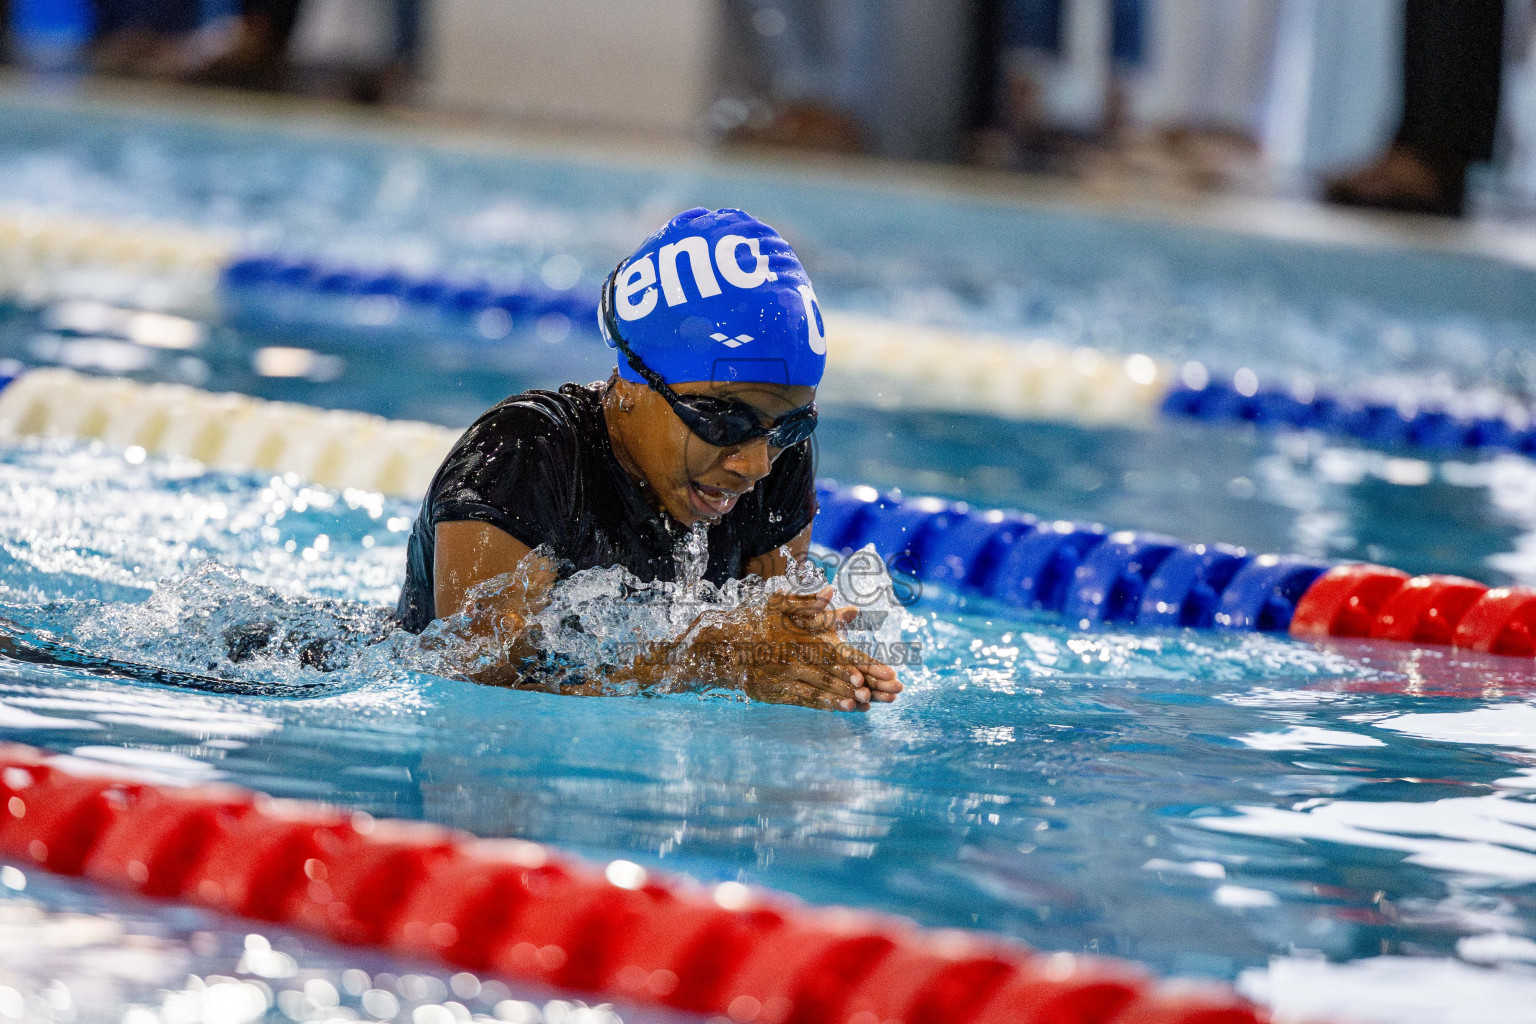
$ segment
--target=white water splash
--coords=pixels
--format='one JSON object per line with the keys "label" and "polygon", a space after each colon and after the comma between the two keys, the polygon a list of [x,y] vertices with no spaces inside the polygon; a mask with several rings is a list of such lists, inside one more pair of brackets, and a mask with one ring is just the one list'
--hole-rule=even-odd
{"label": "white water splash", "polygon": [[100,657],[181,671],[249,681],[278,691],[295,682],[313,683],[318,674],[335,672],[352,664],[361,652],[397,631],[386,608],[344,601],[289,596],[245,580],[237,571],[212,560],[203,562],[186,575],[163,581],[142,604],[82,602],[63,615],[70,642]]}
{"label": "white water splash", "polygon": [[832,582],[836,605],[857,608],[860,613],[848,630],[848,641],[864,650],[874,652],[889,651],[892,645],[902,642],[903,635],[919,630],[920,624],[898,600],[896,588],[884,561],[871,544],[849,555],[841,564]]}
{"label": "white water splash", "polygon": [[[674,552],[678,580],[643,582],[620,566],[581,570],[551,584],[543,604],[526,619],[540,658],[525,667],[530,683],[556,690],[568,684],[602,685],[605,676],[684,638],[706,618],[765,608],[772,597],[781,594],[813,595],[828,585],[824,573],[814,562],[785,557],[789,567],[784,575],[768,579],[749,577],[717,585],[702,577],[709,557],[705,532],[698,529],[681,538]],[[879,558],[874,565],[839,575],[843,581],[834,603],[857,608],[861,615],[843,631],[843,640],[869,651],[884,650],[918,626],[895,599],[895,589]],[[464,615],[441,620],[424,634],[419,651],[408,656],[416,669],[454,675],[456,665],[490,669],[503,654],[498,641],[474,640]],[[711,689],[721,681],[678,674],[653,688],[663,692]],[[489,591],[524,584],[512,574],[486,585]],[[608,685],[605,692],[629,692],[635,687]]]}

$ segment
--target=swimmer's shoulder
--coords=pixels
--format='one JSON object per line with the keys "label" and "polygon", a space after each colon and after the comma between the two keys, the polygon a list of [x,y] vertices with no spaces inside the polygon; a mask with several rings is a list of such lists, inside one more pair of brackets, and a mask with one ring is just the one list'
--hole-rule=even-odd
{"label": "swimmer's shoulder", "polygon": [[601,384],[582,385],[564,384],[556,391],[533,389],[510,396],[488,410],[464,433],[456,447],[482,447],[486,445],[516,441],[541,441],[571,448],[579,446],[601,420]]}

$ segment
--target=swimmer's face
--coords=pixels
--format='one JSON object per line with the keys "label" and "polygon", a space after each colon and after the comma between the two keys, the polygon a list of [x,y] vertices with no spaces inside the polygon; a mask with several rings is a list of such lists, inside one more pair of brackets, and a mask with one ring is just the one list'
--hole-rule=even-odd
{"label": "swimmer's face", "polygon": [[[718,447],[707,444],[685,426],[662,397],[644,385],[621,380],[616,383],[631,411],[620,416],[622,441],[631,460],[666,511],[683,525],[714,522],[730,512],[740,498],[767,476],[781,452],[761,436],[736,446]],[[743,402],[757,411],[764,426],[815,400],[814,387],[753,383],[704,381],[672,385],[678,394],[708,395]]]}

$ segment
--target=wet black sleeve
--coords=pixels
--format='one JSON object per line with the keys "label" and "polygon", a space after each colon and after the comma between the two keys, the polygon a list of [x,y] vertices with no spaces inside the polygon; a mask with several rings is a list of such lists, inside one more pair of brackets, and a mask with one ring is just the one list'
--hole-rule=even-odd
{"label": "wet black sleeve", "polygon": [[753,493],[758,500],[752,514],[743,525],[741,535],[743,557],[748,559],[774,551],[801,533],[813,520],[818,508],[814,480],[815,461],[810,441],[785,450],[776,461],[770,474]]}
{"label": "wet black sleeve", "polygon": [[574,517],[574,494],[578,454],[575,428],[551,409],[530,403],[510,402],[488,412],[457,442],[440,469],[431,495],[430,522],[476,521],[494,525],[531,548],[547,542],[557,550],[566,550],[566,533]]}

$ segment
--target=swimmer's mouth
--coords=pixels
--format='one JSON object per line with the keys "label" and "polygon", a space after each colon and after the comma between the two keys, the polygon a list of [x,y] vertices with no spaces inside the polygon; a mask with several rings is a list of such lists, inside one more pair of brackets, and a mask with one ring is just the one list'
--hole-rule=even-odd
{"label": "swimmer's mouth", "polygon": [[722,517],[730,511],[743,493],[705,485],[696,481],[690,481],[689,492],[691,501],[702,518],[715,519]]}

